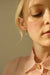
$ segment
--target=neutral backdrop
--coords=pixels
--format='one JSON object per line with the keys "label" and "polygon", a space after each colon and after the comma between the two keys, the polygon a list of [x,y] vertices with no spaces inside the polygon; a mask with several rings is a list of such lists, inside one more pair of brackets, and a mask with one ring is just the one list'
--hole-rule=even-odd
{"label": "neutral backdrop", "polygon": [[16,25],[15,24],[15,14],[17,6],[17,0],[0,0],[0,75],[2,75],[2,73],[6,65],[7,64],[9,64],[7,63],[13,60],[13,59],[20,56],[24,56],[29,55],[31,50],[32,50],[32,41],[30,37],[28,36],[30,35],[25,36],[25,32],[23,32],[24,36],[22,41],[20,41],[20,34]]}

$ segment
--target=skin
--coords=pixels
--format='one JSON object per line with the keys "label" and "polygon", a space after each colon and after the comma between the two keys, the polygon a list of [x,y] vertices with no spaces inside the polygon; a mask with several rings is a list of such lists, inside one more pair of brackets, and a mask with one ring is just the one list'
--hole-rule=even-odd
{"label": "skin", "polygon": [[[42,62],[41,61],[46,59],[46,57],[50,55],[50,36],[44,35],[43,33],[49,30],[50,30],[50,0],[26,0],[28,1],[25,0],[24,5],[23,14],[23,18],[19,17],[18,16],[18,21],[20,25],[20,26],[23,30],[28,31],[28,33],[33,42],[33,47],[35,51],[35,53],[37,57],[36,61],[38,62]],[[42,6],[32,6],[36,4],[42,4]],[[40,14],[41,12],[41,15],[37,17],[38,16],[35,17],[31,15],[35,15]],[[27,5],[27,9],[26,7]]]}

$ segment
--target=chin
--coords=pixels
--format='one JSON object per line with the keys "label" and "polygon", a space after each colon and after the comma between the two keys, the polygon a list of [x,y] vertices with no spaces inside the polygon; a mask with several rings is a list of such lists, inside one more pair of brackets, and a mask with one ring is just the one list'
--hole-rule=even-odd
{"label": "chin", "polygon": [[50,47],[50,38],[49,40],[45,40],[41,41],[41,45],[45,46],[46,47]]}

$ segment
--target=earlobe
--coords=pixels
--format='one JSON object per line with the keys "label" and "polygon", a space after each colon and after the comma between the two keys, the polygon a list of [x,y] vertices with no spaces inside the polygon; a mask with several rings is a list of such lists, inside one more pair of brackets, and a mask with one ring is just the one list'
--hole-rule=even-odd
{"label": "earlobe", "polygon": [[23,18],[19,17],[18,18],[18,22],[21,28],[26,31],[27,29],[27,28],[24,22]]}

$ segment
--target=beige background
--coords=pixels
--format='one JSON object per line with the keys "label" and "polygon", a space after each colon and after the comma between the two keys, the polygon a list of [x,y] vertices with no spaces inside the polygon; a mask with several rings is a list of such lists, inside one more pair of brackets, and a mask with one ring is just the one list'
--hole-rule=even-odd
{"label": "beige background", "polygon": [[20,41],[20,35],[18,30],[15,24],[15,15],[17,4],[17,0],[0,0],[0,74],[1,75],[1,73],[2,73],[4,68],[6,64],[15,58],[20,56],[24,56],[29,55],[32,48],[32,41],[28,35],[26,38],[25,34],[22,41]]}

